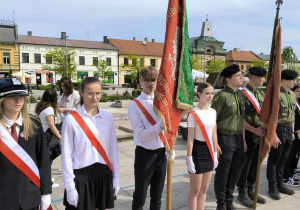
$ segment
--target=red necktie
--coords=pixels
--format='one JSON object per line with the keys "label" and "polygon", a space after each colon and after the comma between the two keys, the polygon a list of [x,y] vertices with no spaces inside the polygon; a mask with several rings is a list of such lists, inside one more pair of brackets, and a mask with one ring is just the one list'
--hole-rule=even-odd
{"label": "red necktie", "polygon": [[16,128],[16,126],[19,124],[15,123],[11,126],[11,135],[18,144],[18,138]]}

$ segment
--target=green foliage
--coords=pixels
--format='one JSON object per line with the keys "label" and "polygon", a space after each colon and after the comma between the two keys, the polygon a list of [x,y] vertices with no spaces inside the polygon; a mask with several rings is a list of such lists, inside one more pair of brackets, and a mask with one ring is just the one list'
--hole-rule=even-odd
{"label": "green foliage", "polygon": [[209,75],[212,72],[221,72],[226,66],[226,61],[224,60],[217,59],[215,60],[210,60],[210,61],[206,68],[207,68],[207,71],[206,71]]}
{"label": "green foliage", "polygon": [[75,90],[80,90],[80,84],[82,83],[78,82],[73,82],[72,81],[73,87]]}
{"label": "green foliage", "polygon": [[38,90],[46,90],[53,87],[51,86],[53,85],[39,85],[38,88]]}
{"label": "green foliage", "polygon": [[123,96],[118,94],[118,92],[115,92],[117,93],[111,96],[109,96],[109,100],[113,101],[118,100],[122,100],[123,98]]}
{"label": "green foliage", "polygon": [[31,95],[29,97],[29,103],[36,103],[36,99]]}
{"label": "green foliage", "polygon": [[52,50],[48,51],[48,53],[43,57],[52,61],[52,63],[50,64],[41,65],[43,70],[54,71],[56,75],[57,74],[63,76],[61,77],[67,76],[70,78],[76,78],[77,76],[76,71],[77,66],[75,60],[76,53],[74,49],[75,48],[68,48],[67,50],[68,64],[68,75],[66,75],[66,52],[65,48],[57,49],[59,48],[55,48]]}
{"label": "green foliage", "polygon": [[286,46],[288,47],[283,48],[282,54],[281,56],[283,65],[284,64],[286,64],[287,69],[288,68],[292,68],[297,61],[298,59],[296,55],[293,51],[293,48],[290,46]]}
{"label": "green foliage", "polygon": [[203,69],[204,66],[201,62],[200,58],[198,57],[193,57],[192,60],[192,69],[198,70]]}
{"label": "green foliage", "polygon": [[123,94],[123,99],[131,99],[132,97],[128,91],[127,89]]}
{"label": "green foliage", "polygon": [[261,67],[267,70],[268,70],[268,62],[265,60],[261,60],[253,59],[252,62],[254,67]]}
{"label": "green foliage", "polygon": [[134,55],[132,54],[128,54],[127,59],[128,57],[128,64],[124,64],[120,65],[121,69],[125,71],[126,71],[128,79],[129,78],[134,79],[135,83],[136,84],[138,80],[139,76],[139,70],[144,67],[144,61],[143,57]]}
{"label": "green foliage", "polygon": [[109,87],[102,86],[102,90],[109,90]]}
{"label": "green foliage", "polygon": [[[220,72],[210,72],[209,76],[206,81],[207,82],[211,84],[212,85],[214,85],[215,80],[216,80],[219,73]],[[218,80],[217,84],[216,82],[216,87],[220,87],[223,86],[222,81],[222,77],[219,77]]]}
{"label": "green foliage", "polygon": [[105,102],[109,101],[109,98],[107,94],[106,93],[102,93],[102,95],[100,99],[100,102]]}
{"label": "green foliage", "polygon": [[133,90],[132,93],[132,97],[134,98],[138,97],[141,93],[141,90],[139,89],[135,89],[137,90]]}
{"label": "green foliage", "polygon": [[97,63],[93,65],[97,68],[98,71],[96,72],[94,72],[94,74],[96,73],[97,76],[101,78],[102,78],[103,83],[105,82],[104,79],[109,76],[112,71],[112,68],[111,67],[107,61],[102,59],[102,56],[99,56],[99,59]]}

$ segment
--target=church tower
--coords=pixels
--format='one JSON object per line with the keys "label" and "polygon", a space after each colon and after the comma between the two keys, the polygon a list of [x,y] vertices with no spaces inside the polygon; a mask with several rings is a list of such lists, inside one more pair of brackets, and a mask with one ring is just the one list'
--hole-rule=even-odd
{"label": "church tower", "polygon": [[213,38],[212,27],[211,21],[210,23],[208,20],[208,14],[205,22],[203,22],[202,26],[201,35],[199,36],[204,37],[208,37]]}

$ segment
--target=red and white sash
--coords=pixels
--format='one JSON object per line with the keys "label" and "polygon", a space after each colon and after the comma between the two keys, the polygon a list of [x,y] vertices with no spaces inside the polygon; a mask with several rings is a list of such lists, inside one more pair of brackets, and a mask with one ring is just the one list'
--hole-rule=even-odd
{"label": "red and white sash", "polygon": [[239,88],[246,96],[253,106],[258,114],[259,116],[261,108],[261,107],[258,101],[255,97],[254,95],[248,88],[244,87],[243,88]]}
{"label": "red and white sash", "polygon": [[214,152],[214,146],[212,136],[212,131],[207,124],[203,124],[203,123],[195,111],[192,111],[188,114],[187,119],[188,119],[189,114],[192,114],[200,129],[207,145],[210,152],[210,154],[214,164],[214,170],[218,165],[218,163],[217,152]]}
{"label": "red and white sash", "polygon": [[1,135],[0,144],[0,152],[12,163],[23,173],[37,186],[40,188],[40,179],[39,170],[36,164],[23,148],[15,141],[11,135],[4,127],[0,125],[0,131]]}
{"label": "red and white sash", "polygon": [[110,169],[112,171],[113,171],[111,165],[110,161],[105,151],[100,143],[93,132],[91,130],[89,127],[79,114],[75,111],[70,113],[71,114],[82,129],[86,135],[87,137],[98,152],[105,162]]}
{"label": "red and white sash", "polygon": [[[150,123],[151,125],[155,125],[156,123],[156,122],[150,114],[142,104],[141,102],[136,99],[131,100],[134,101],[138,106],[141,110],[147,119]],[[164,136],[162,132],[161,132],[158,134],[164,146],[165,146],[165,141]]]}

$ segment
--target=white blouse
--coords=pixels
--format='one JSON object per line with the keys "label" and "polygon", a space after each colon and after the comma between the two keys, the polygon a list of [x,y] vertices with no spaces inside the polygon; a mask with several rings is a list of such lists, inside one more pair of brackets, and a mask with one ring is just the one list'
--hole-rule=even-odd
{"label": "white blouse", "polygon": [[[202,122],[203,124],[208,125],[211,130],[213,130],[216,124],[216,113],[215,109],[209,108],[207,109],[209,110],[201,110],[197,107],[195,106],[193,109],[196,113]],[[199,127],[192,114],[189,114],[187,121],[188,127],[192,127],[196,129],[195,130],[194,139],[205,142],[205,140]]]}
{"label": "white blouse", "polygon": [[49,107],[45,108],[41,113],[40,111],[39,117],[41,121],[44,133],[49,127],[49,126],[47,122],[47,116],[51,115],[55,116],[53,107]]}

